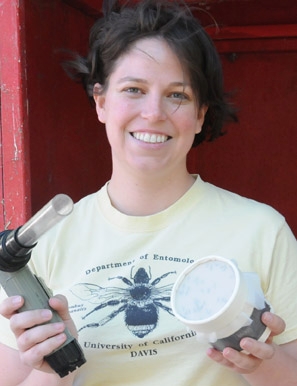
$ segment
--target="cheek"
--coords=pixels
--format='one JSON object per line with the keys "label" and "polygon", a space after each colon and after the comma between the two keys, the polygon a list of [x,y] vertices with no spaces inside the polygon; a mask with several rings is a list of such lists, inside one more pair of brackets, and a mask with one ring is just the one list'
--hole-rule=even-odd
{"label": "cheek", "polygon": [[112,148],[117,146],[117,142],[118,142],[120,137],[119,135],[117,123],[109,120],[108,121],[105,125],[106,134],[110,145]]}
{"label": "cheek", "polygon": [[192,114],[187,115],[189,116],[184,116],[180,121],[179,125],[184,135],[186,135],[190,137],[194,137],[197,134],[201,132],[202,127],[202,123],[199,119],[198,121],[195,115],[194,117]]}
{"label": "cheek", "polygon": [[196,116],[194,117],[191,118],[193,119],[189,119],[187,123],[188,123],[189,131],[195,135],[200,133],[202,129],[203,121],[204,120],[199,119],[198,120]]}
{"label": "cheek", "polygon": [[106,113],[107,115],[108,113],[106,122],[112,122],[114,126],[121,127],[125,125],[131,118],[133,115],[133,104],[130,104],[124,101],[120,98],[119,99],[115,98],[114,98],[113,102],[109,105],[109,109]]}
{"label": "cheek", "polygon": [[118,108],[111,111],[106,112],[106,120],[105,124],[106,134],[110,145],[115,148],[116,147],[123,142],[124,136],[126,135],[128,123],[128,118],[125,114],[125,112],[122,107],[122,106]]}

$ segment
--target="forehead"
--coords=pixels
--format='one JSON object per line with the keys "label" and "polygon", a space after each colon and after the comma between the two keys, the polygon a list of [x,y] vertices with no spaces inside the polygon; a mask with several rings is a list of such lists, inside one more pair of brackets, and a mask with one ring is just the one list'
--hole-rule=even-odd
{"label": "forehead", "polygon": [[138,72],[149,70],[158,72],[161,68],[173,73],[174,71],[177,75],[178,72],[184,76],[184,69],[177,55],[164,39],[160,38],[145,38],[137,41],[124,53],[117,59],[113,72],[119,72],[123,71]]}

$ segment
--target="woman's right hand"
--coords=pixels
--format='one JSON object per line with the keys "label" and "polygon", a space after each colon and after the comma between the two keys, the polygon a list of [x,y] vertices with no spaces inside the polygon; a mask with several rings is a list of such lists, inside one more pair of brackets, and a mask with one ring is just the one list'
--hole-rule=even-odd
{"label": "woman's right hand", "polygon": [[74,336],[78,336],[73,322],[69,314],[67,301],[65,297],[61,295],[57,295],[49,300],[50,306],[57,311],[62,319],[63,322],[43,324],[51,320],[52,316],[52,312],[48,309],[18,312],[24,303],[24,299],[19,296],[10,297],[4,300],[0,305],[0,314],[9,319],[10,319],[10,327],[16,338],[21,362],[29,367],[50,373],[54,372],[44,359],[44,357],[56,349],[66,341],[66,336],[64,332],[66,325]]}

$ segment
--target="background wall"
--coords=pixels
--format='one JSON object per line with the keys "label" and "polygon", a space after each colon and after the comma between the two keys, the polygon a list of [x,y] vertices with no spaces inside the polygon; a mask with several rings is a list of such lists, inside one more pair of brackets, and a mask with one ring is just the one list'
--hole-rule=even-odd
{"label": "background wall", "polygon": [[70,195],[75,201],[85,195],[98,189],[102,182],[108,179],[110,175],[110,158],[109,149],[105,135],[104,128],[98,124],[95,110],[91,106],[81,86],[75,83],[67,76],[62,67],[62,62],[70,56],[64,52],[68,50],[84,54],[87,49],[89,30],[94,21],[92,17],[61,1],[53,0],[38,1],[28,0],[26,10],[26,17],[27,89],[29,105],[30,149],[31,168],[32,208],[34,212],[56,193],[65,193]]}

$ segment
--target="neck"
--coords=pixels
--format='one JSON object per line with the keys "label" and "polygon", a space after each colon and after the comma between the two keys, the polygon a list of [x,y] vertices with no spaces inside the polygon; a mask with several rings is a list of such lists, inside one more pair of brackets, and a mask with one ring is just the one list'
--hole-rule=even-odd
{"label": "neck", "polygon": [[153,176],[143,173],[141,177],[130,174],[123,178],[122,174],[117,174],[113,172],[108,188],[108,192],[113,206],[120,211],[128,215],[139,216],[151,215],[166,209],[183,196],[186,192],[194,183],[194,178],[187,171],[179,174],[177,172],[170,176]]}

